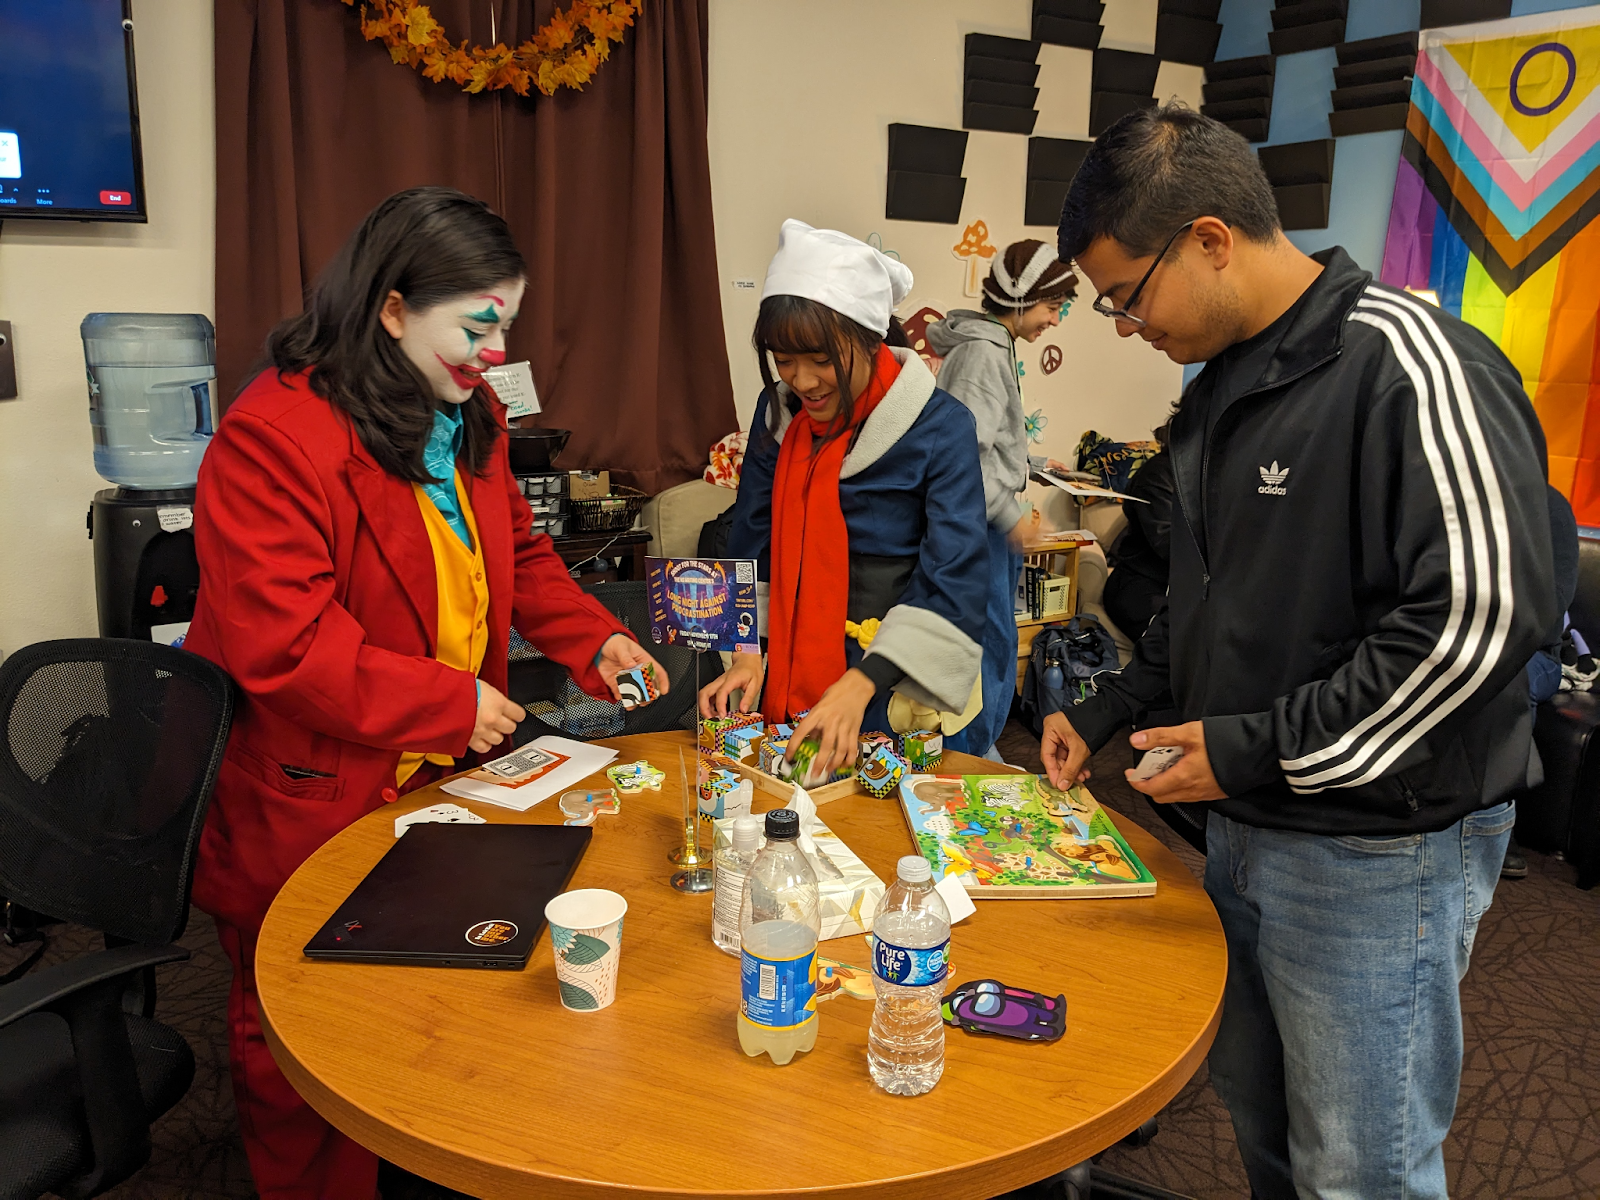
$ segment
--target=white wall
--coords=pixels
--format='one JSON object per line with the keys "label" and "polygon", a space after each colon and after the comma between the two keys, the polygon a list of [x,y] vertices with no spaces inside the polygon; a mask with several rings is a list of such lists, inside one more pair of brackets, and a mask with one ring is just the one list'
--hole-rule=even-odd
{"label": "white wall", "polygon": [[46,638],[97,635],[90,545],[84,518],[94,491],[109,486],[93,470],[80,322],[91,311],[199,312],[214,317],[214,163],[213,30],[211,0],[134,0],[133,10],[146,187],[151,221],[146,225],[49,222],[5,217],[0,233],[0,317],[14,323],[19,396],[0,406],[0,652]]}
{"label": "white wall", "polygon": [[[963,294],[966,265],[951,253],[967,222],[983,218],[997,247],[1026,236],[1054,241],[1054,226],[1023,226],[1027,139],[1019,135],[974,130],[969,136],[961,226],[885,220],[887,125],[897,122],[961,128],[963,36],[970,31],[1028,38],[1031,4],[1022,0],[711,0],[709,146],[724,315],[740,419],[748,425],[761,384],[749,336],[759,302],[759,289],[782,220],[790,216],[865,238],[874,233],[914,271],[917,286],[898,311],[903,318],[928,305],[942,311],[979,304]],[[1181,387],[1180,369],[1136,339],[1118,340],[1112,323],[1091,312],[1086,284],[1063,326],[1023,349],[1025,410],[1040,410],[1049,421],[1036,452],[1068,459],[1082,431],[1092,428],[1121,439],[1144,438],[1164,418]],[[1089,52],[1046,46],[1041,54],[1039,135],[1087,137]],[[1133,50],[1147,23],[1153,40],[1155,0],[1110,0],[1106,20]],[[1199,103],[1200,68],[1164,68],[1157,87]],[[1051,343],[1061,346],[1065,365],[1049,377],[1039,368],[1039,355]],[[737,280],[754,280],[755,291],[735,287]]]}

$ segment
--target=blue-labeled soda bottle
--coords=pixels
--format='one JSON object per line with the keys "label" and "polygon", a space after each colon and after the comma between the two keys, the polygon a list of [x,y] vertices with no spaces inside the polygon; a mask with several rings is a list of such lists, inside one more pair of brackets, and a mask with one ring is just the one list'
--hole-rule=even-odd
{"label": "blue-labeled soda bottle", "polygon": [[950,919],[947,906],[934,888],[929,862],[918,854],[899,859],[896,880],[880,903],[873,924],[873,965],[876,1005],[869,1034],[868,1065],[873,1082],[893,1095],[918,1095],[931,1090],[941,1077],[944,1063],[944,1028],[940,1009],[949,963]]}
{"label": "blue-labeled soda bottle", "polygon": [[815,951],[820,931],[819,885],[810,863],[798,845],[799,817],[792,809],[778,809],[765,814],[765,845],[757,854],[746,877],[739,918],[741,950],[741,1003],[736,1025],[741,1049],[752,1058],[766,1052],[777,1065],[787,1064],[798,1052],[808,1051],[816,1044],[817,1024]]}

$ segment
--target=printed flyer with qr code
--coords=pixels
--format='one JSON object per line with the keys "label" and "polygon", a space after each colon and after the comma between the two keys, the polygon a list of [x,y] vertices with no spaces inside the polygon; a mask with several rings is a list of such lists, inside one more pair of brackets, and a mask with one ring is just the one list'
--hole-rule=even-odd
{"label": "printed flyer with qr code", "polygon": [[648,601],[653,642],[696,650],[760,653],[756,589],[756,563],[750,560],[652,557],[647,559]]}

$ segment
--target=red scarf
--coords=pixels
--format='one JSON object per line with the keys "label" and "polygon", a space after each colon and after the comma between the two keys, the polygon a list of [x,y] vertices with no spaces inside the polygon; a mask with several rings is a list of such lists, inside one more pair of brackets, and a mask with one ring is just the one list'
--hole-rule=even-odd
{"label": "red scarf", "polygon": [[839,499],[839,474],[855,432],[883,398],[899,374],[900,364],[886,346],[880,346],[869,385],[855,401],[851,426],[813,452],[814,443],[828,431],[802,412],[791,421],[781,446],[773,484],[767,671],[763,708],[775,720],[809,708],[846,672],[845,644],[849,579],[849,537]]}

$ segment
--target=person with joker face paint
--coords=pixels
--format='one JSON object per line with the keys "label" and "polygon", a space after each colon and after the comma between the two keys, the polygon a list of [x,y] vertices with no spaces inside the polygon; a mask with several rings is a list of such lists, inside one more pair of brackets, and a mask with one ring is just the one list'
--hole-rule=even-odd
{"label": "person with joker face paint", "polygon": [[394,195],[375,208],[320,276],[302,313],[281,323],[268,338],[265,365],[229,408],[201,466],[194,529],[202,581],[186,648],[221,664],[238,683],[241,697],[198,852],[193,901],[212,916],[235,971],[229,1011],[232,1075],[246,1148],[261,1197],[375,1197],[377,1157],[326,1124],[279,1072],[262,1036],[253,969],[255,942],[267,908],[287,877],[330,836],[399,795],[504,751],[525,710],[506,696],[509,629],[514,628],[596,697],[619,699],[615,677],[632,666],[651,666],[660,692],[669,689],[666,673],[603,606],[576,587],[547,536],[531,534],[532,515],[509,469],[503,408],[482,375],[506,359],[506,338],[524,297],[526,268],[504,222],[479,201],[447,188],[419,188]]}

